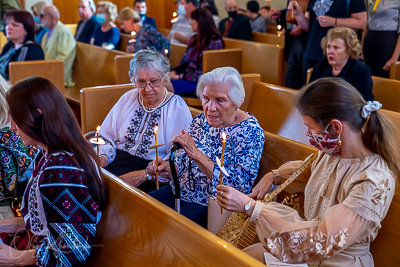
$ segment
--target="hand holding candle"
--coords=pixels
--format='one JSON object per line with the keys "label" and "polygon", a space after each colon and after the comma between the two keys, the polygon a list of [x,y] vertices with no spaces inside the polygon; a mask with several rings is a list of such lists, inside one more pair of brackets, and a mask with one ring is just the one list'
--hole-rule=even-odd
{"label": "hand holding candle", "polygon": [[[225,132],[222,132],[222,145],[221,162],[221,167],[223,167],[224,153],[226,142],[226,136]],[[222,175],[222,171],[221,169],[220,176],[220,185],[224,184],[223,183]],[[222,207],[221,206],[221,215],[223,211]]]}
{"label": "hand holding candle", "polygon": [[167,57],[169,50],[167,49],[164,50],[165,57]]}
{"label": "hand holding candle", "polygon": [[178,19],[177,16],[178,16],[177,12],[173,12],[173,19],[171,19],[171,23],[176,23]]}
{"label": "hand holding candle", "polygon": [[155,163],[156,161],[156,188],[159,189],[159,185],[158,168],[158,155],[157,138],[157,134],[158,126],[155,126],[154,130],[155,142],[156,157],[154,158],[156,158]]}
{"label": "hand holding candle", "polygon": [[133,43],[136,42],[135,35],[136,37],[136,32],[135,31],[131,31],[130,36],[131,34],[131,40],[129,40],[129,43]]}

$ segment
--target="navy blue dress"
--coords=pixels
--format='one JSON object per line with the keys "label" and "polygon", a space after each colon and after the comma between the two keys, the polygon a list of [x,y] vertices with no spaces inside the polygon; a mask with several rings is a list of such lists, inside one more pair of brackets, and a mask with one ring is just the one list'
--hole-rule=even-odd
{"label": "navy blue dress", "polygon": [[114,45],[114,47],[116,46],[120,39],[120,33],[118,28],[116,27],[112,27],[109,31],[105,32],[101,31],[101,27],[100,27],[96,29],[92,37],[94,40],[93,45],[100,46],[104,45],[103,44],[103,43],[110,44]]}

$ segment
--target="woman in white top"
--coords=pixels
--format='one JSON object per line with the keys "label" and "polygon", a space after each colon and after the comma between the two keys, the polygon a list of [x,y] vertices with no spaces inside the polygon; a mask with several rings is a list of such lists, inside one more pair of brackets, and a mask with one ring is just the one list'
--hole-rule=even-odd
{"label": "woman in white top", "polygon": [[130,77],[135,89],[129,91],[123,95],[111,110],[101,125],[100,135],[105,139],[106,145],[100,147],[100,154],[101,166],[133,185],[147,192],[155,189],[154,177],[149,177],[145,169],[149,162],[155,159],[155,149],[148,149],[155,144],[154,130],[157,125],[157,144],[163,144],[158,150],[158,155],[163,158],[169,154],[173,138],[180,133],[181,129],[186,130],[192,121],[192,117],[188,107],[181,97],[168,91],[164,86],[169,80],[170,65],[168,59],[163,55],[153,50],[141,50],[136,53],[130,64]]}
{"label": "woman in white top", "polygon": [[310,139],[310,143],[320,150],[318,157],[312,164],[310,173],[287,188],[289,192],[305,190],[305,220],[301,219],[294,209],[277,203],[263,204],[252,199],[261,199],[273,184],[280,184],[302,166],[302,161],[287,162],[278,169],[265,175],[259,183],[248,196],[226,186],[217,186],[218,201],[223,208],[239,212],[245,212],[255,224],[260,243],[245,249],[252,255],[260,259],[265,250],[269,252],[282,261],[290,263],[307,263],[311,266],[374,266],[373,259],[369,251],[369,245],[376,237],[382,221],[387,213],[395,191],[396,179],[400,172],[400,157],[399,146],[392,124],[377,111],[382,105],[376,101],[366,103],[354,87],[339,78],[324,78],[314,82],[302,89],[298,96],[297,106],[308,129],[307,135]]}

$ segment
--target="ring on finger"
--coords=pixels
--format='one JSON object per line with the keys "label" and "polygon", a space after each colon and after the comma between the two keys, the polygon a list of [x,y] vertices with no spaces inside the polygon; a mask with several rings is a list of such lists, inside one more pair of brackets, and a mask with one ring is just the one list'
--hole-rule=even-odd
{"label": "ring on finger", "polygon": [[223,194],[223,191],[221,191],[220,194],[221,198]]}

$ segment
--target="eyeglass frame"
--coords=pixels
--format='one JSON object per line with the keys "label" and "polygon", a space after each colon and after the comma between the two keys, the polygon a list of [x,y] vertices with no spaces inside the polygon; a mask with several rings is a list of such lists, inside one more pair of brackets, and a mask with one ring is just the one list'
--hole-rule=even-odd
{"label": "eyeglass frame", "polygon": [[[163,78],[162,76],[161,78],[155,81],[151,81],[147,82],[143,81],[136,81],[135,83],[138,88],[146,88],[148,84],[153,90],[155,87],[159,87],[161,84],[161,82]],[[140,86],[139,84],[140,83],[144,86]],[[155,82],[158,84],[153,84]]]}
{"label": "eyeglass frame", "polygon": [[39,14],[39,16],[41,19],[45,18],[43,17],[47,15],[51,16],[51,14]]}

